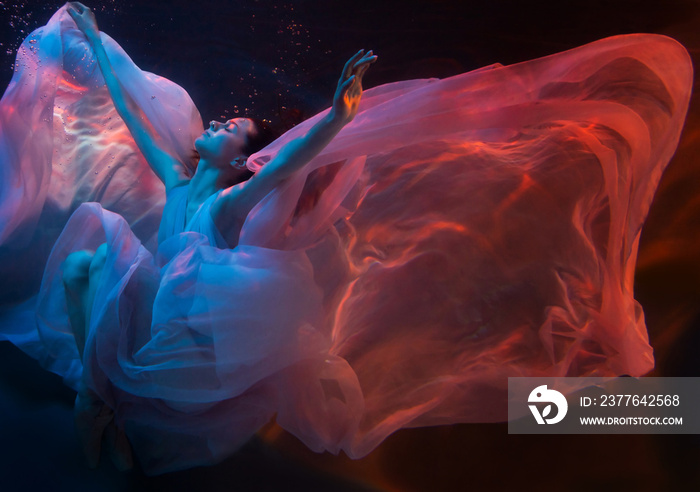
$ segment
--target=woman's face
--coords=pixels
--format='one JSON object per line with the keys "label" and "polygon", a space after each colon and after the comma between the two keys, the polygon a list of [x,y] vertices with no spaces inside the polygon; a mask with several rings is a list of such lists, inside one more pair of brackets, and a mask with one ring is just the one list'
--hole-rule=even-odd
{"label": "woman's face", "polygon": [[230,162],[237,157],[242,157],[249,137],[253,135],[257,130],[252,120],[245,118],[234,118],[223,123],[215,121],[210,122],[209,128],[199,137],[195,141],[195,147],[202,158],[225,161]]}

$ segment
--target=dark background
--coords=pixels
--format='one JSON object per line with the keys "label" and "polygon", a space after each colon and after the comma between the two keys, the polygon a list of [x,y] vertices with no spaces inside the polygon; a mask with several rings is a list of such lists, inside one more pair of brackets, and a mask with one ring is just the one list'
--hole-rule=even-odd
{"label": "dark background", "polygon": [[[407,78],[444,77],[497,62],[510,64],[561,51],[611,35],[638,32],[670,34],[688,48],[696,66],[700,55],[700,2],[689,0],[630,0],[354,1],[163,1],[146,2],[90,1],[101,29],[116,39],[141,68],[164,76],[187,88],[206,121],[245,113],[270,119],[286,127],[328,106],[342,63],[359,48],[374,49],[380,58],[364,78],[366,87]],[[609,435],[571,436],[508,436],[505,424],[469,424],[399,431],[366,458],[357,461],[312,452],[273,425],[260,432],[260,437],[222,465],[149,478],[136,471],[121,475],[107,462],[95,471],[84,469],[73,433],[71,412],[73,393],[8,343],[0,343],[0,489],[5,490],[149,490],[157,486],[177,490],[358,490],[360,486],[385,490],[427,491],[432,490],[650,490],[695,489],[699,486],[700,440],[698,436]],[[700,376],[700,196],[700,101],[694,97],[678,152],[664,176],[642,235],[634,293],[644,308],[651,342],[658,360],[654,376]],[[63,2],[0,1],[0,84],[4,88],[10,80],[15,51],[22,39],[47,20]]]}

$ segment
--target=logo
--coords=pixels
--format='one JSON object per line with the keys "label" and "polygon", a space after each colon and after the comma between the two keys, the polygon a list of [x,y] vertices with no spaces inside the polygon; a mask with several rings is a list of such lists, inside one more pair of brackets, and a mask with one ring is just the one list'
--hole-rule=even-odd
{"label": "logo", "polygon": [[[544,407],[541,414],[536,404],[530,404],[529,407],[538,424],[554,424],[560,422],[566,415],[568,408],[567,401],[563,394],[553,389],[547,389],[547,385],[542,385],[535,388],[530,394],[528,400],[529,403],[550,403]],[[554,417],[545,418],[552,413],[552,405],[557,406],[557,412]]]}

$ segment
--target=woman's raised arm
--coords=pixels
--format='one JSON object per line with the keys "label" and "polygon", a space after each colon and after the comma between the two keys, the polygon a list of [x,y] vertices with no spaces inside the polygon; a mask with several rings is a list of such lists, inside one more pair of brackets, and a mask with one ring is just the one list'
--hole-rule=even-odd
{"label": "woman's raised arm", "polygon": [[362,77],[367,69],[377,58],[372,51],[366,52],[362,49],[347,61],[337,85],[332,107],[328,114],[308,131],[307,134],[286,144],[272,160],[263,166],[259,172],[245,182],[225,190],[220,195],[212,210],[217,227],[222,231],[228,230],[233,223],[245,218],[250,210],[271,191],[283,181],[305,165],[323,150],[345,125],[351,121],[357,113],[362,93]]}
{"label": "woman's raised arm", "polygon": [[67,11],[73,19],[78,27],[85,35],[94,53],[117,112],[124,121],[139,149],[152,169],[165,185],[167,191],[176,186],[186,183],[189,179],[186,174],[184,165],[161,147],[152,134],[148,122],[144,120],[143,113],[138,105],[124,89],[115,74],[101,41],[98,27],[93,13],[88,7],[78,2],[68,2]]}

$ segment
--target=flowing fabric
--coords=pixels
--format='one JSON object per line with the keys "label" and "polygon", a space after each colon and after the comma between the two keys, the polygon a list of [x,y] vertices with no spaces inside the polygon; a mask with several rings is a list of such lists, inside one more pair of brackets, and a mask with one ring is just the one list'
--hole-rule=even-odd
{"label": "flowing fabric", "polygon": [[[563,53],[507,67],[496,65],[450,78],[397,82],[365,91],[358,115],[304,170],[268,195],[246,218],[237,248],[228,249],[209,216],[210,198],[184,228],[185,190],[176,188],[169,197],[156,248],[153,221],[129,212],[131,204],[154,199],[152,189],[129,188],[122,202],[97,193],[73,214],[47,260],[35,318],[29,300],[7,314],[1,326],[4,334],[74,386],[81,376],[115,411],[145,469],[153,474],[222,460],[271,418],[314,450],[365,456],[391,433],[403,427],[505,420],[508,376],[641,376],[654,367],[640,305],[633,298],[633,276],[640,232],[661,175],[677,145],[689,101],[693,72],[687,52],[675,41],[658,35],[627,35],[606,39]],[[82,87],[71,93],[75,124],[96,114],[114,114],[91,57],[63,9],[22,45],[25,59],[2,101],[3,186],[0,204],[3,241],[29,241],[42,228],[41,215],[55,203],[72,204],[85,198],[80,189],[125,191],[127,184],[114,178],[84,184],[68,180],[73,168],[101,164],[77,157],[81,144],[60,140],[65,105],[56,103],[68,83]],[[107,37],[109,58],[121,57],[115,68],[163,139],[164,146],[184,160],[201,123],[186,93],[167,81],[138,70]],[[96,248],[106,243],[107,258],[93,307],[84,356],[81,361],[70,330],[61,280],[62,262],[71,251]],[[307,132],[323,113],[298,126],[248,161],[253,171],[273,159],[283,144]],[[134,145],[121,125],[99,134],[107,154],[113,146]],[[129,162],[146,175],[142,159],[132,151],[114,160]],[[160,117],[174,107],[185,121],[182,127]],[[21,92],[24,79],[54,95],[42,100],[42,91]],[[10,134],[12,117],[31,125]],[[91,83],[76,77],[92,66]],[[53,198],[59,190],[71,200]]]}
{"label": "flowing fabric", "polygon": [[[46,25],[29,35],[18,50],[13,77],[0,102],[0,263],[0,337],[10,340],[49,369],[65,376],[68,383],[74,386],[81,367],[50,358],[37,336],[34,316],[37,294],[48,255],[69,216],[83,202],[97,202],[126,218],[135,234],[151,247],[156,245],[156,235],[164,200],[164,187],[150,169],[114,108],[89,44],[62,7]],[[187,93],[174,83],[136,67],[126,53],[107,34],[101,33],[103,44],[124,88],[137,103],[165,148],[185,164],[189,163],[194,140],[202,131],[201,117]]]}

